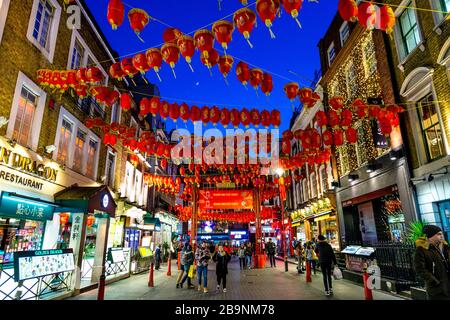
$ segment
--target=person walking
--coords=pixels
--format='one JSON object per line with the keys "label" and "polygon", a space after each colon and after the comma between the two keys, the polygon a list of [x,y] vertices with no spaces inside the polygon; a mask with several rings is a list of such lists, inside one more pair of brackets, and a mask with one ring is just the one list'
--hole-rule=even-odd
{"label": "person walking", "polygon": [[180,242],[179,249],[181,250],[180,261],[180,270],[178,275],[176,284],[176,288],[180,288],[181,280],[185,272],[185,270],[184,266],[186,263],[186,257],[185,255],[186,249],[189,244],[187,241],[186,244],[183,246]]}
{"label": "person walking", "polygon": [[223,292],[225,293],[227,292],[226,287],[226,277],[228,273],[228,269],[227,267],[231,257],[224,249],[225,248],[221,245],[220,245],[217,252],[214,253],[213,257],[213,261],[217,262],[216,263],[217,286],[216,288],[218,292],[220,289],[221,283],[223,287]]}
{"label": "person walking", "polygon": [[305,254],[307,263],[309,263],[314,274],[316,274],[316,263],[317,259],[318,259],[314,249],[310,243],[308,243],[306,247]]}
{"label": "person walking", "polygon": [[250,269],[251,269],[252,259],[253,252],[252,251],[251,243],[249,242],[248,242],[245,249],[245,253],[247,268]]}
{"label": "person walking", "polygon": [[274,267],[276,267],[275,255],[276,251],[276,246],[274,242],[273,243],[271,238],[269,238],[269,240],[267,244],[266,245],[266,251],[270,262],[271,268]]}
{"label": "person walking", "polygon": [[325,294],[328,296],[333,294],[332,287],[332,272],[334,265],[337,265],[337,261],[333,250],[330,244],[326,240],[326,239],[323,235],[319,235],[318,238],[319,242],[317,243],[316,248],[319,254],[319,262],[322,273],[325,290]]}
{"label": "person walking", "polygon": [[425,236],[416,240],[416,249],[414,257],[414,267],[416,274],[424,280],[426,285],[426,291],[428,300],[450,300],[450,250],[449,246],[444,240],[444,236],[441,228],[434,225],[427,225],[423,227],[423,232]]}
{"label": "person walking", "polygon": [[245,247],[244,243],[241,243],[239,250],[238,248],[238,253],[240,268],[240,270],[243,270],[245,267]]}
{"label": "person walking", "polygon": [[207,283],[208,267],[208,263],[211,257],[209,249],[208,249],[205,241],[203,241],[200,247],[197,248],[196,252],[195,257],[197,264],[198,286],[198,291],[201,291],[202,285],[202,276],[203,278],[203,291],[204,293],[208,293]]}
{"label": "person walking", "polygon": [[301,240],[300,240],[296,242],[295,250],[295,254],[296,254],[298,258],[298,262],[297,269],[299,274],[303,274],[303,257],[304,253],[303,246]]}
{"label": "person walking", "polygon": [[185,281],[187,280],[188,285],[188,289],[192,289],[196,287],[192,285],[191,279],[189,276],[189,270],[191,266],[194,262],[194,254],[192,250],[192,246],[189,244],[187,244],[186,249],[184,253],[184,265],[183,263],[185,274],[180,284],[181,289],[182,288]]}
{"label": "person walking", "polygon": [[160,266],[160,264],[162,261],[161,257],[161,253],[160,244],[157,244],[155,250],[154,249],[155,263],[155,270],[159,270]]}

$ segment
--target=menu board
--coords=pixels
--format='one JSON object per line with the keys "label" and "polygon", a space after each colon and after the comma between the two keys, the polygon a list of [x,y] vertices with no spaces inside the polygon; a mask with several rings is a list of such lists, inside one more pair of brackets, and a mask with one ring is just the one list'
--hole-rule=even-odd
{"label": "menu board", "polygon": [[361,246],[348,246],[343,250],[342,249],[341,253],[350,254],[356,254],[356,253],[360,248],[361,250]]}
{"label": "menu board", "polygon": [[139,247],[139,252],[142,258],[146,258],[152,256],[152,250],[148,247]]}
{"label": "menu board", "polygon": [[48,250],[30,251],[14,252],[14,275],[15,281],[19,281],[29,279],[70,271],[75,270],[74,261],[73,249],[65,249],[61,250]]}
{"label": "menu board", "polygon": [[124,262],[125,260],[125,258],[123,248],[109,248],[108,255],[108,260],[112,262],[113,263],[117,263]]}

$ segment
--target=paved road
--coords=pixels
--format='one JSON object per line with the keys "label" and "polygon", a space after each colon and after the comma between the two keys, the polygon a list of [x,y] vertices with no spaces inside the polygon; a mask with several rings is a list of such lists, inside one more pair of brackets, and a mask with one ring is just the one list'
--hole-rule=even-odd
{"label": "paved road", "polygon": [[[147,287],[148,273],[134,276],[111,284],[106,287],[105,300],[112,300],[226,300],[338,300],[364,300],[364,292],[362,287],[346,280],[333,281],[334,295],[330,297],[325,296],[321,274],[312,275],[312,283],[306,283],[304,275],[298,275],[294,265],[289,264],[289,272],[284,272],[284,263],[277,260],[277,268],[254,269],[240,271],[238,259],[234,256],[229,265],[229,273],[227,281],[227,293],[216,292],[215,264],[209,265],[208,284],[209,293],[199,292],[195,289],[186,289],[186,283],[184,289],[175,289],[177,271],[176,262],[172,264],[172,276],[166,276],[167,266],[163,264],[162,269],[155,271],[154,280],[155,287],[151,288]],[[382,292],[374,292],[374,300],[402,300],[402,298]],[[80,300],[95,300],[98,292],[94,290],[69,299]],[[192,282],[197,285],[197,278]]]}

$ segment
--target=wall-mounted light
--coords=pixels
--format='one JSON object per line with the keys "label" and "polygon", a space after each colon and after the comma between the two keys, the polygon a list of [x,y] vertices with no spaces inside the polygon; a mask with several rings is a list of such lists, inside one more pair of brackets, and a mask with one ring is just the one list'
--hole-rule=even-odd
{"label": "wall-mounted light", "polygon": [[370,173],[382,168],[382,164],[376,163],[377,162],[373,162],[369,163],[366,167],[366,172],[369,173]]}
{"label": "wall-mounted light", "polygon": [[340,186],[340,185],[339,181],[333,181],[332,180],[331,185],[333,189],[335,188],[339,188]]}
{"label": "wall-mounted light", "polygon": [[54,145],[49,145],[45,147],[45,149],[46,153],[50,154],[54,152],[56,150],[56,146]]}
{"label": "wall-mounted light", "polygon": [[7,142],[13,149],[16,145],[16,141],[14,140],[8,139]]}
{"label": "wall-mounted light", "polygon": [[355,181],[355,180],[359,179],[359,175],[357,174],[349,174],[348,177],[348,181],[351,182]]}

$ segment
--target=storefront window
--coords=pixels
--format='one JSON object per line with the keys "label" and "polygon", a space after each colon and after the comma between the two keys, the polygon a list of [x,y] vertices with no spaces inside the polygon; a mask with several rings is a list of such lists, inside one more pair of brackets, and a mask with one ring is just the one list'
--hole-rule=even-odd
{"label": "storefront window", "polygon": [[13,252],[21,251],[40,250],[42,246],[43,237],[45,225],[44,221],[21,220],[10,218],[0,218],[0,263],[5,263],[12,262],[12,256]]}
{"label": "storefront window", "polygon": [[403,241],[405,236],[406,229],[404,213],[402,209],[402,205],[399,196],[397,192],[381,197],[381,212],[384,216],[384,220],[388,222],[389,230],[390,237],[392,241]]}

